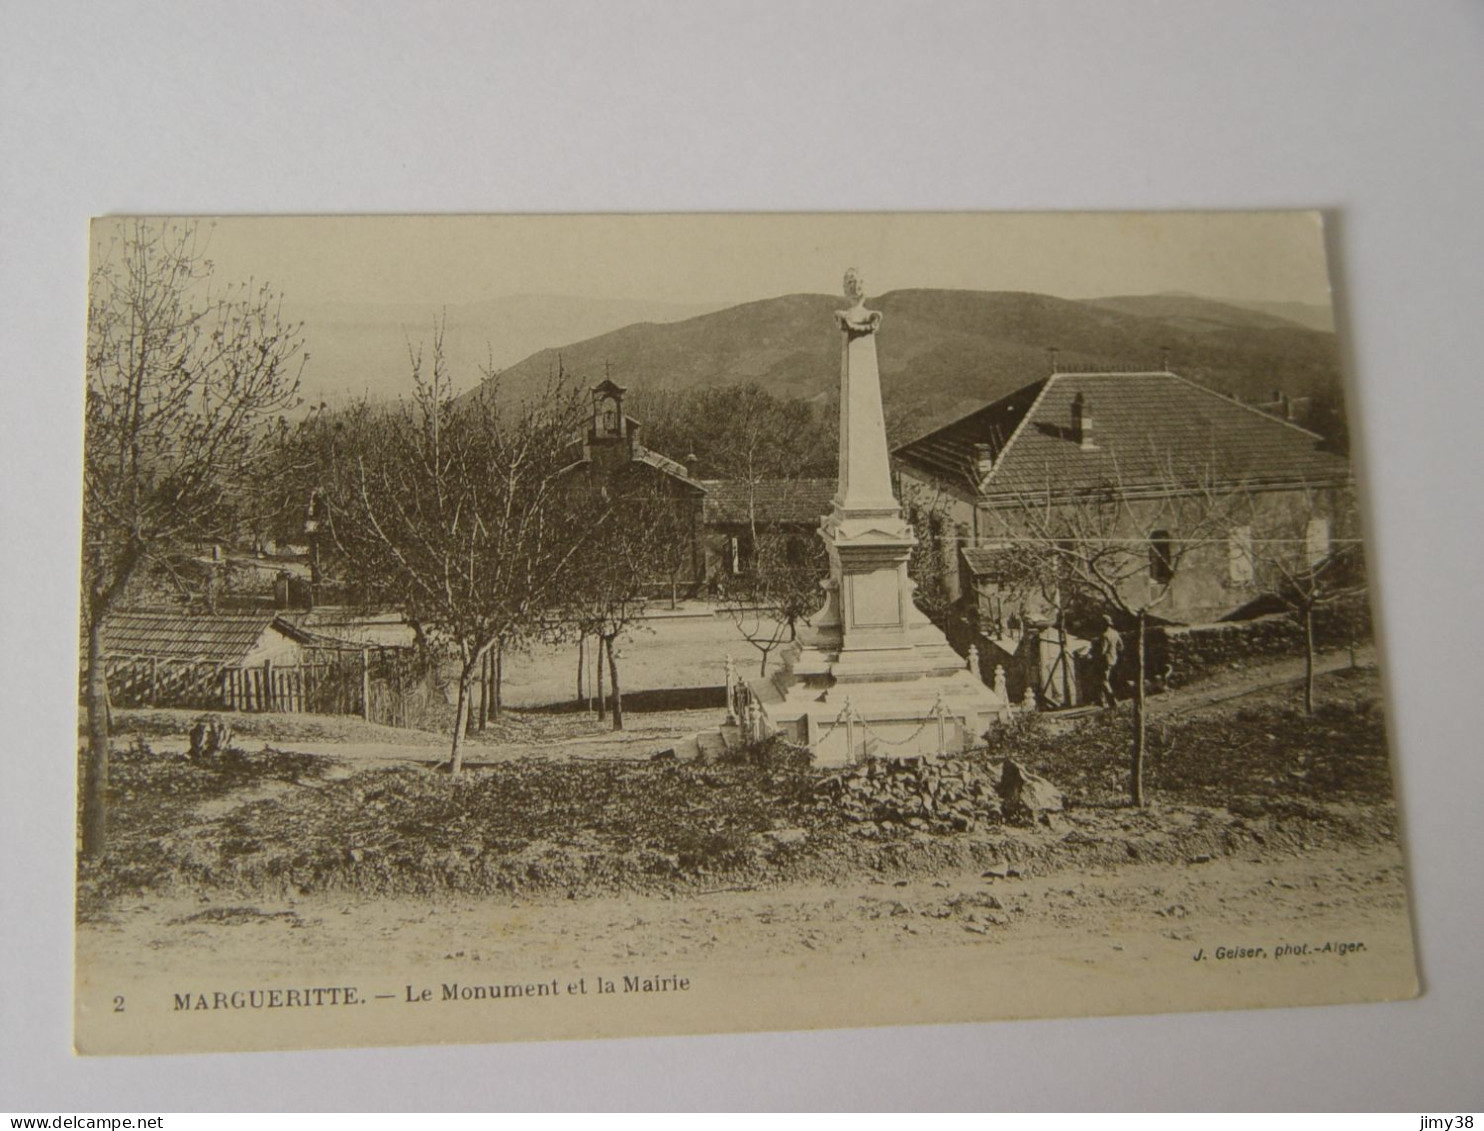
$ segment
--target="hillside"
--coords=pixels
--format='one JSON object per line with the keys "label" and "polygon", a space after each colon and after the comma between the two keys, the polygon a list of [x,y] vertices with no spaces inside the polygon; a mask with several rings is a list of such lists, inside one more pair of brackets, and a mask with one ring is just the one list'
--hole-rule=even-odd
{"label": "hillside", "polygon": [[1091,300],[1088,304],[1126,313],[1167,319],[1184,324],[1193,329],[1243,326],[1274,328],[1293,326],[1332,333],[1335,327],[1333,310],[1329,305],[1295,302],[1270,302],[1230,299],[1215,300],[1181,292],[1167,292],[1153,295],[1123,296]]}
{"label": "hillside", "polygon": [[[869,302],[885,316],[878,347],[887,413],[925,431],[1048,373],[1050,348],[1056,348],[1062,369],[1155,369],[1163,365],[1215,389],[1254,401],[1268,398],[1274,390],[1338,405],[1339,367],[1335,336],[1268,313],[1190,296],[1139,296],[1075,302],[1039,294],[919,289],[890,292]],[[749,303],[672,323],[631,325],[555,349],[541,350],[501,373],[501,389],[511,396],[541,387],[559,363],[583,380],[604,372],[633,389],[638,410],[646,391],[755,381],[777,396],[824,399],[834,394],[838,380],[839,337],[830,314],[845,303],[836,296],[797,294]]]}

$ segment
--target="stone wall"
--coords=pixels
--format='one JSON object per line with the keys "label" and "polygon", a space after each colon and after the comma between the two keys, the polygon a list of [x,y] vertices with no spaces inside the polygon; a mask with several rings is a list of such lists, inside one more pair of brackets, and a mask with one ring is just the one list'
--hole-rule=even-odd
{"label": "stone wall", "polygon": [[[1304,636],[1298,621],[1284,612],[1244,620],[1148,628],[1146,636],[1146,674],[1151,690],[1180,687],[1221,671],[1232,671],[1281,658],[1302,658]],[[985,682],[990,683],[996,664],[1005,666],[1009,697],[1015,704],[1021,700],[1028,682],[1039,684],[1044,677],[1028,649],[1012,657],[1005,654],[966,617],[957,612],[940,623],[954,649],[965,655],[971,643],[978,649]],[[1370,641],[1372,630],[1368,601],[1363,597],[1319,609],[1315,617],[1316,649],[1330,652]],[[1113,679],[1119,695],[1129,695],[1137,675],[1136,632],[1126,626],[1122,632],[1124,652]],[[1074,656],[1074,702],[1082,705],[1093,701],[1097,682],[1089,659]]]}
{"label": "stone wall", "polygon": [[1373,629],[1369,599],[1363,595],[1344,602],[1340,602],[1319,610],[1315,618],[1315,634],[1318,647],[1325,649],[1343,648],[1356,643],[1369,642],[1372,638]]}
{"label": "stone wall", "polygon": [[[1297,620],[1286,614],[1273,614],[1248,620],[1184,626],[1170,626],[1149,632],[1149,672],[1156,677],[1168,668],[1170,687],[1180,687],[1221,670],[1238,670],[1249,665],[1276,658],[1303,656],[1303,631]],[[1339,649],[1371,640],[1371,625],[1368,601],[1362,598],[1321,608],[1315,614],[1315,643],[1319,651]],[[1132,643],[1131,634],[1125,634],[1126,643]]]}
{"label": "stone wall", "polygon": [[1149,649],[1152,673],[1157,673],[1168,667],[1170,671],[1169,686],[1179,687],[1220,670],[1239,669],[1251,663],[1278,657],[1302,655],[1302,631],[1296,622],[1287,616],[1276,614],[1243,621],[1185,626],[1171,626],[1152,632]]}

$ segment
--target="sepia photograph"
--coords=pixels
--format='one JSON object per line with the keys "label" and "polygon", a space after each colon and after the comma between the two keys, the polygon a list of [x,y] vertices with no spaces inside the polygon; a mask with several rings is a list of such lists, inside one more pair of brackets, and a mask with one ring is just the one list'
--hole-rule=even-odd
{"label": "sepia photograph", "polygon": [[1280,1007],[1404,999],[1419,992],[1392,753],[1322,214],[1258,212],[101,217],[90,225],[77,687],[76,1051],[106,1055],[677,1035]]}

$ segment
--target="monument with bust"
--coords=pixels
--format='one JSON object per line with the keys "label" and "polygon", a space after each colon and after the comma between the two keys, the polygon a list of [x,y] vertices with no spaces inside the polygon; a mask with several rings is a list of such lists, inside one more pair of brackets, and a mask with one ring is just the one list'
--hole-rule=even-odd
{"label": "monument with bust", "polygon": [[838,489],[831,510],[820,524],[830,563],[825,606],[785,656],[782,668],[772,679],[757,679],[748,685],[764,731],[812,748],[820,765],[848,764],[865,758],[953,753],[977,744],[992,723],[1009,717],[1009,704],[974,673],[915,604],[907,564],[916,539],[892,490],[876,345],[882,314],[865,308],[862,276],[852,268],[844,277],[844,294],[853,306],[834,315],[842,336]]}

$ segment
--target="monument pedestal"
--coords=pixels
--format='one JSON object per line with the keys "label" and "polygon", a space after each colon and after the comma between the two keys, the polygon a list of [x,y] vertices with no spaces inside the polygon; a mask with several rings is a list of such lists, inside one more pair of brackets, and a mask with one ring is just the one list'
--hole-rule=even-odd
{"label": "monument pedestal", "polygon": [[831,513],[820,525],[831,563],[824,608],[785,656],[782,669],[771,679],[748,684],[763,733],[776,733],[813,750],[819,765],[841,765],[869,757],[936,755],[957,752],[979,743],[988,727],[1009,717],[1009,704],[967,666],[912,600],[915,585],[908,575],[908,560],[917,541],[892,491],[875,341],[881,313],[865,310],[858,275],[846,275],[846,296],[856,301],[853,309],[835,314],[842,336],[839,484]]}
{"label": "monument pedestal", "polygon": [[882,679],[825,686],[786,670],[781,679],[753,681],[749,686],[765,733],[777,733],[796,745],[810,747],[819,766],[849,765],[873,757],[947,756],[983,744],[985,732],[1009,717],[1009,706],[970,672],[961,667],[951,675],[916,680]]}

